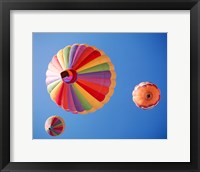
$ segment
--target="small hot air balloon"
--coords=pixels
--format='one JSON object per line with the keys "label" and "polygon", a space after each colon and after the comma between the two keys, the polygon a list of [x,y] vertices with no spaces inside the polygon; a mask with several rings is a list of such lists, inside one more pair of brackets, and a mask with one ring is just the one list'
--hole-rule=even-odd
{"label": "small hot air balloon", "polygon": [[150,109],[154,107],[159,103],[160,97],[160,91],[158,87],[154,84],[150,82],[141,82],[140,84],[136,85],[132,93],[133,99],[133,100],[138,107],[144,109]]}
{"label": "small hot air balloon", "polygon": [[57,116],[52,116],[48,118],[45,123],[45,129],[48,134],[52,136],[57,136],[63,133],[65,128],[65,123],[63,119],[61,117]]}
{"label": "small hot air balloon", "polygon": [[114,67],[110,59],[104,52],[100,50],[95,47],[84,44],[73,44],[66,47],[62,49],[56,54],[48,65],[48,69],[46,73],[46,81],[47,89],[49,93],[52,100],[59,106],[65,110],[71,112],[75,114],[85,114],[96,111],[98,109],[104,106],[104,104],[108,102],[114,91],[114,88],[116,84],[115,80],[116,76],[115,72]]}

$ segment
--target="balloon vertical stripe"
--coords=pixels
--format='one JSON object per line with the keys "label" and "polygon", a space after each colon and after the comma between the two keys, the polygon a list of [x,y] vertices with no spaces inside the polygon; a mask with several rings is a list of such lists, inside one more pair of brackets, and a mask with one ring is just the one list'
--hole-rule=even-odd
{"label": "balloon vertical stripe", "polygon": [[82,112],[84,110],[75,92],[72,86],[70,84],[70,89],[72,94],[73,100],[75,107],[78,112]]}
{"label": "balloon vertical stripe", "polygon": [[73,61],[71,65],[72,69],[75,63],[76,65],[76,63],[79,59],[84,50],[87,48],[87,45],[82,44],[81,43],[78,47],[74,56],[74,57]]}
{"label": "balloon vertical stripe", "polygon": [[69,58],[69,68],[71,68],[72,63],[77,49],[78,47],[78,45],[74,44],[76,45],[72,45],[71,48]]}
{"label": "balloon vertical stripe", "polygon": [[63,55],[65,67],[64,69],[67,69],[69,65],[69,55],[71,47],[69,46],[68,46],[64,48],[63,51]]}

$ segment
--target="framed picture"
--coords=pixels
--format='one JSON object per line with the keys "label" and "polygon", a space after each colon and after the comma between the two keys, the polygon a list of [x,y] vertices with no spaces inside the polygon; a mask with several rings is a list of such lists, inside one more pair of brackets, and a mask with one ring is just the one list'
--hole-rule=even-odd
{"label": "framed picture", "polygon": [[200,171],[199,134],[198,100],[199,56],[199,30],[200,4],[198,0],[151,1],[139,1],[133,0],[124,2],[119,0],[101,1],[96,0],[92,1],[44,0],[37,1],[29,0],[1,0],[0,5],[1,19],[0,32],[1,36],[0,45],[1,90],[0,137],[0,171],[71,171],[127,171],[155,170],[166,171]]}

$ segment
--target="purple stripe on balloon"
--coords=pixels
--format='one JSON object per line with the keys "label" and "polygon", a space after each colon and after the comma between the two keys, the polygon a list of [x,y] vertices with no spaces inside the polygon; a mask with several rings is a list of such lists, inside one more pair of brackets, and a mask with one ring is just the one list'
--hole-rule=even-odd
{"label": "purple stripe on balloon", "polygon": [[71,63],[71,67],[72,69],[75,63],[76,65],[76,63],[79,59],[84,50],[87,48],[84,44],[80,44],[82,45],[79,45],[74,56],[73,62]]}
{"label": "purple stripe on balloon", "polygon": [[103,78],[101,79],[107,78],[111,78],[111,72],[109,71],[102,71],[100,72],[95,72],[82,74],[78,74],[77,78],[78,77],[79,78],[80,77],[82,79],[86,78],[87,80],[87,78],[94,79],[99,78],[99,79]]}
{"label": "purple stripe on balloon", "polygon": [[66,85],[68,84],[64,85],[66,86],[66,91],[67,95],[63,95],[63,96],[67,96],[67,104],[68,110],[69,108],[71,112],[76,111],[73,99],[71,91],[70,85]]}
{"label": "purple stripe on balloon", "polygon": [[69,56],[69,68],[71,68],[71,65],[73,61],[74,56],[76,52],[76,49],[79,47],[77,46],[79,45],[75,44],[73,45],[72,45]]}
{"label": "purple stripe on balloon", "polygon": [[74,104],[76,108],[77,111],[80,112],[84,111],[84,110],[77,96],[76,95],[76,94],[72,86],[70,84],[70,88],[74,102]]}

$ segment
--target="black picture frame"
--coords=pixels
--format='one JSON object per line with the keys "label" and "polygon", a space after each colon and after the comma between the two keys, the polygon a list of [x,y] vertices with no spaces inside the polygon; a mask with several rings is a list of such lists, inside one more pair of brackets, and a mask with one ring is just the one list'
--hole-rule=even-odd
{"label": "black picture frame", "polygon": [[[200,62],[199,58],[200,52],[200,4],[199,0],[0,0],[0,97],[0,170],[5,171],[83,171],[153,171],[157,170],[165,172],[170,171],[178,171],[193,172],[200,171],[200,119],[199,115],[200,105],[200,94],[199,90],[200,82]],[[190,87],[190,145],[190,162],[117,162],[72,162],[27,162],[10,162],[10,10],[190,10]]]}

